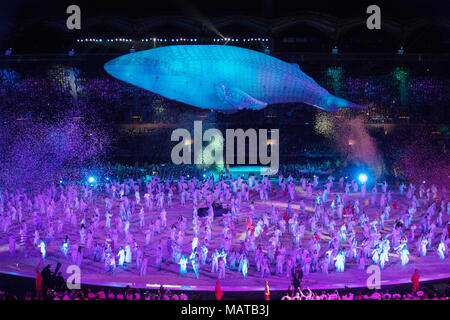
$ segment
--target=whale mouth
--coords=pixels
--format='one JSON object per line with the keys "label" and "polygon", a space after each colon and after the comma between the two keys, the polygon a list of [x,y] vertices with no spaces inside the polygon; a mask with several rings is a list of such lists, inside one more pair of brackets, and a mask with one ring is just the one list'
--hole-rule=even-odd
{"label": "whale mouth", "polygon": [[129,55],[130,54],[126,54],[126,55],[115,58],[109,61],[104,64],[104,69],[107,73],[116,78],[127,81],[126,80],[126,79],[129,75],[131,70],[136,66],[136,59],[130,60]]}
{"label": "whale mouth", "polygon": [[104,64],[104,68],[107,73],[114,77],[117,77],[119,73],[118,71],[116,59],[114,59],[109,61]]}

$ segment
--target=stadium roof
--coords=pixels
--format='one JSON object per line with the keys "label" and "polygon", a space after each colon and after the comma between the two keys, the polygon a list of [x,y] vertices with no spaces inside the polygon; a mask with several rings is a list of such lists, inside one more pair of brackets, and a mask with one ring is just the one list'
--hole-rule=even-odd
{"label": "stadium roof", "polygon": [[131,0],[114,2],[103,0],[90,1],[84,0],[75,1],[69,0],[16,0],[14,1],[1,1],[0,8],[0,17],[17,20],[26,19],[42,16],[56,16],[65,15],[65,9],[72,4],[76,4],[81,7],[83,15],[87,17],[102,16],[117,16],[129,18],[143,18],[158,15],[178,15],[194,17],[201,19],[227,15],[242,15],[260,17],[274,18],[294,15],[310,11],[336,16],[343,19],[365,15],[366,8],[370,5],[375,4],[379,5],[383,15],[401,19],[408,19],[426,16],[437,16],[446,17],[450,16],[450,0],[433,0],[432,2],[424,0],[381,0],[377,1],[361,0],[354,1],[344,0],[319,0],[303,1],[281,0],[237,0],[215,1],[183,0],[151,0],[147,1]]}

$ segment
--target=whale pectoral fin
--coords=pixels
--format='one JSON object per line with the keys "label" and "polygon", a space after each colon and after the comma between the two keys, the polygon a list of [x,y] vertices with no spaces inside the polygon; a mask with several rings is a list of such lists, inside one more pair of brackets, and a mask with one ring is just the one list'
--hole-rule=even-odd
{"label": "whale pectoral fin", "polygon": [[241,90],[237,88],[229,88],[221,85],[216,86],[216,91],[220,99],[225,102],[230,104],[234,107],[239,110],[246,109],[256,110],[260,110],[266,107],[267,103],[259,100],[253,97]]}

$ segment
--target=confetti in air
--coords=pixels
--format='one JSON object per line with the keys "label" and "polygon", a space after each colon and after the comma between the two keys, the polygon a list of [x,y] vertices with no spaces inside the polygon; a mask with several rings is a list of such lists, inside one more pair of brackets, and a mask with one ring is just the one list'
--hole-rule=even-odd
{"label": "confetti in air", "polygon": [[100,159],[107,151],[109,144],[108,132],[103,130],[101,126],[90,124],[82,119],[67,117],[56,122],[48,123],[41,119],[23,121],[12,121],[1,124],[0,131],[0,159],[2,166],[0,173],[0,182],[10,187],[39,188],[62,178],[76,175],[77,171],[86,165],[90,165]]}

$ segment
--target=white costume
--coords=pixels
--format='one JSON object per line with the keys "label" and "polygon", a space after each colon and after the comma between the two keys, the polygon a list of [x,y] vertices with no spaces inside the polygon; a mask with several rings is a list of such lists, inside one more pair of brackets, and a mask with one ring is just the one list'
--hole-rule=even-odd
{"label": "white costume", "polygon": [[124,265],[125,257],[125,252],[123,248],[121,247],[117,255],[119,258],[118,266],[119,264],[119,266],[123,266]]}
{"label": "white costume", "polygon": [[345,262],[345,256],[342,251],[339,251],[335,258],[332,260],[336,261],[335,263],[336,271],[339,272],[344,272]]}

